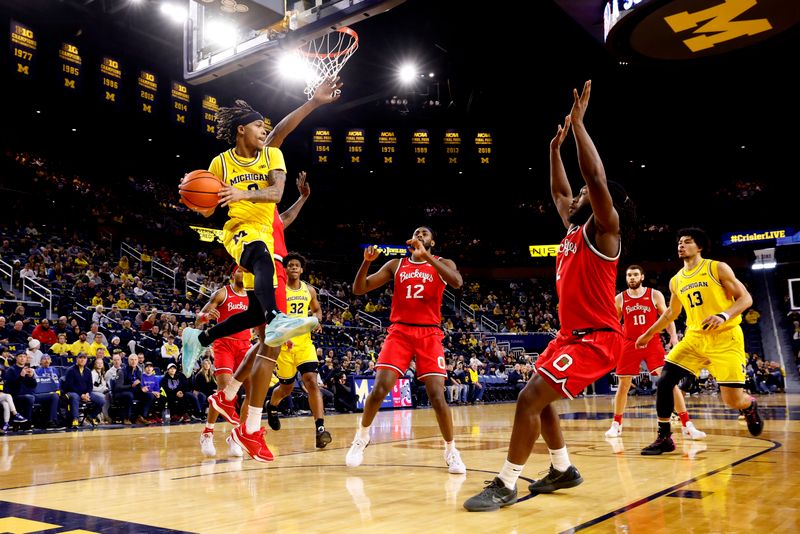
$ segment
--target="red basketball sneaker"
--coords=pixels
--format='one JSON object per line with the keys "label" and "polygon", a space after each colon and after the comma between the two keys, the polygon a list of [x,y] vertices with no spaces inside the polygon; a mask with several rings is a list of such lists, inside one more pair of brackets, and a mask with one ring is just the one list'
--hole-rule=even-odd
{"label": "red basketball sneaker", "polygon": [[255,460],[261,462],[269,462],[274,460],[274,456],[266,445],[264,436],[266,429],[262,427],[256,433],[247,433],[244,425],[240,425],[233,429],[231,433],[231,438],[245,450]]}
{"label": "red basketball sneaker", "polygon": [[229,401],[225,399],[224,391],[220,390],[210,396],[208,400],[215,410],[219,412],[228,422],[234,425],[240,425],[240,420],[238,412],[237,414],[235,399]]}

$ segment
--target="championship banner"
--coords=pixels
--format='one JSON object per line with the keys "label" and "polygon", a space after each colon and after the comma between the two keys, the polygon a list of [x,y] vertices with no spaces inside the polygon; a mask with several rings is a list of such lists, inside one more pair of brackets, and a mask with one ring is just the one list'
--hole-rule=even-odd
{"label": "championship banner", "polygon": [[461,137],[459,131],[450,129],[445,132],[444,140],[445,152],[448,165],[458,166],[461,162]]}
{"label": "championship banner", "polygon": [[79,88],[82,60],[77,47],[71,43],[63,42],[59,51],[59,58],[61,66],[61,72],[63,80],[62,87],[68,90],[73,91]]}
{"label": "championship banner", "polygon": [[201,241],[206,242],[213,242],[215,240],[222,244],[223,230],[219,229],[208,228],[195,226],[190,226],[191,229],[197,232]]}
{"label": "championship banner", "polygon": [[365,139],[364,130],[359,128],[352,129],[349,129],[346,136],[346,142],[348,157],[349,157],[348,162],[355,165],[359,165],[364,163],[365,151]]}
{"label": "championship banner", "polygon": [[204,131],[212,136],[216,136],[216,115],[219,109],[219,105],[216,97],[209,95],[204,95],[202,102],[203,117]]}
{"label": "championship banner", "polygon": [[412,137],[412,145],[415,163],[417,165],[428,165],[430,162],[430,136],[428,130],[420,129],[413,132]]}
{"label": "championship banner", "polygon": [[477,160],[480,167],[486,167],[491,165],[494,161],[493,146],[493,141],[491,133],[487,132],[477,132],[474,141]]}
{"label": "championship banner", "polygon": [[330,159],[332,140],[332,136],[330,130],[326,128],[319,127],[314,129],[312,140],[314,155],[314,163],[319,164],[328,164]]}
{"label": "championship banner", "polygon": [[122,72],[121,67],[118,61],[108,56],[103,56],[100,67],[102,88],[104,101],[115,104],[119,102],[120,96],[120,90],[122,78]]}
{"label": "championship banner", "polygon": [[190,98],[187,85],[173,80],[171,90],[171,98],[172,106],[171,114],[174,122],[178,124],[186,125],[188,121],[189,107]]}
{"label": "championship banner", "polygon": [[139,111],[147,114],[152,115],[156,106],[158,81],[157,83],[157,77],[154,73],[144,70],[140,70],[137,82],[138,88],[138,95]]}
{"label": "championship banner", "polygon": [[379,136],[378,141],[380,149],[380,153],[382,160],[382,164],[388,166],[392,166],[396,164],[397,150],[397,137],[395,131],[387,130],[381,130]]}
{"label": "championship banner", "polygon": [[408,253],[408,245],[397,245],[375,244],[361,244],[361,250],[368,248],[369,246],[373,246],[382,254],[386,256],[406,256]]}
{"label": "championship banner", "polygon": [[560,245],[556,244],[554,245],[533,245],[529,246],[529,250],[531,257],[556,257]]}
{"label": "championship banner", "polygon": [[[412,408],[411,394],[410,389],[410,382],[408,378],[399,378],[383,400],[380,409],[387,408]],[[374,387],[375,378],[354,378],[354,386],[353,391],[357,397],[356,404],[357,409],[363,410],[365,401],[367,397]]]}
{"label": "championship banner", "polygon": [[14,70],[17,75],[29,78],[32,76],[32,70],[37,48],[37,43],[34,31],[28,27],[12,19],[10,21],[10,48]]}

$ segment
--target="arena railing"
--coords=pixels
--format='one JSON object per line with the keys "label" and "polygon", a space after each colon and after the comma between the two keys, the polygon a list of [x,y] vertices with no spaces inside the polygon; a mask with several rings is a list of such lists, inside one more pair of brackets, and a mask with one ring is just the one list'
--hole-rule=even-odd
{"label": "arena railing", "polygon": [[47,318],[52,320],[52,311],[53,295],[52,291],[42,284],[31,278],[23,277],[22,280],[22,297],[24,301],[26,298],[26,292],[32,293],[42,299],[42,300],[47,302],[48,308],[48,313]]}
{"label": "arena railing", "polygon": [[7,276],[9,279],[9,288],[13,288],[14,269],[12,264],[10,264],[1,259],[0,260],[0,275]]}
{"label": "arena railing", "polygon": [[494,332],[498,332],[498,327],[497,323],[489,319],[483,314],[480,319],[480,325],[485,328]]}

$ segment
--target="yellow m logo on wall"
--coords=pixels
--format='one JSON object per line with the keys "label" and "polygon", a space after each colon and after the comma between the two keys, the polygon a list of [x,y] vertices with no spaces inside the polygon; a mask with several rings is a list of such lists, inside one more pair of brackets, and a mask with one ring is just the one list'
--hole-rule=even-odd
{"label": "yellow m logo on wall", "polygon": [[693,53],[711,48],[718,44],[736,39],[745,36],[752,36],[772,29],[770,22],[766,18],[736,21],[732,20],[757,5],[758,0],[725,0],[724,2],[707,9],[692,13],[686,11],[665,17],[665,21],[676,34],[694,28],[698,28],[692,33],[700,35],[682,41]]}

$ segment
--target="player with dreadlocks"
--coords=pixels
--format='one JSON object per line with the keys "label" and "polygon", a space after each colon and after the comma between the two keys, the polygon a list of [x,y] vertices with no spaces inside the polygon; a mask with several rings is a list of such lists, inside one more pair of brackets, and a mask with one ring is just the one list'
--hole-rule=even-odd
{"label": "player with dreadlocks", "polygon": [[[550,144],[550,186],[555,206],[568,232],[559,247],[556,263],[556,286],[559,302],[560,332],[536,361],[536,372],[519,395],[507,458],[501,472],[482,491],[465,502],[464,507],[470,511],[487,511],[514,504],[517,500],[517,481],[538,437],[542,434],[549,450],[551,463],[548,475],[528,486],[532,493],[550,493],[558,489],[577,486],[584,480],[570,461],[553,402],[563,397],[573,398],[598,379],[614,369],[623,341],[615,304],[617,263],[622,249],[622,234],[627,234],[634,215],[634,205],[620,185],[606,180],[603,164],[583,122],[592,84],[587,81],[580,96],[573,90],[574,102],[570,113]],[[560,148],[572,124],[581,173],[586,184],[577,196],[573,196],[560,154]]]}
{"label": "player with dreadlocks", "polygon": [[[244,100],[237,100],[234,106],[221,108],[217,114],[217,137],[235,146],[212,159],[209,170],[223,182],[219,195],[219,205],[229,209],[229,219],[223,227],[223,245],[239,266],[252,276],[243,284],[248,291],[249,302],[247,310],[231,317],[207,331],[191,328],[183,329],[183,367],[193,366],[205,348],[215,340],[267,323],[263,341],[269,348],[258,351],[250,374],[251,394],[245,423],[235,428],[231,434],[232,439],[249,452],[254,459],[268,462],[274,458],[266,445],[261,420],[263,404],[281,345],[295,336],[311,331],[319,325],[316,317],[292,318],[277,309],[275,294],[277,279],[273,258],[273,219],[282,196],[286,179],[286,168],[281,150],[266,146],[268,122]],[[213,213],[213,209],[202,214],[208,217]],[[218,412],[226,409],[215,405]]]}

